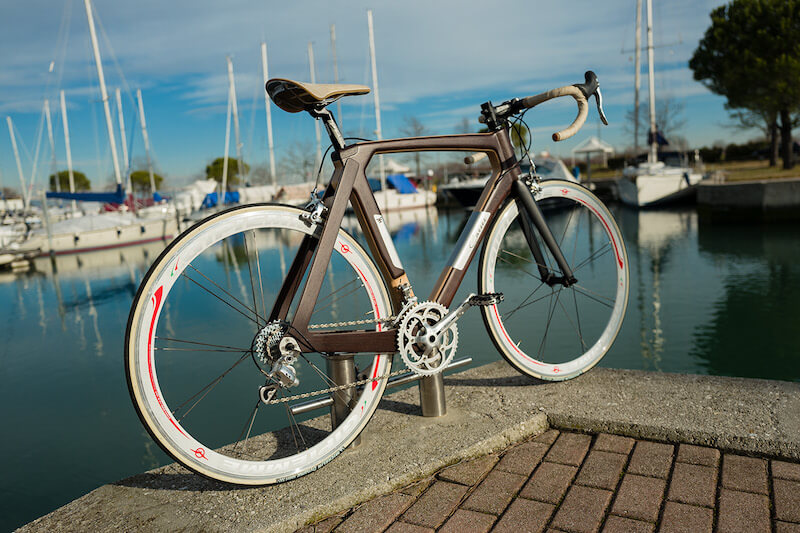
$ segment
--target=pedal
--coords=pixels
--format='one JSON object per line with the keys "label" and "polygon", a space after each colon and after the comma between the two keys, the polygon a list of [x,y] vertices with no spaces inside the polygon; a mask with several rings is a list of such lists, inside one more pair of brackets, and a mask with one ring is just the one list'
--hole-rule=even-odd
{"label": "pedal", "polygon": [[478,295],[474,295],[469,298],[467,302],[471,306],[488,306],[497,304],[503,301],[504,297],[503,293],[496,293],[487,293]]}

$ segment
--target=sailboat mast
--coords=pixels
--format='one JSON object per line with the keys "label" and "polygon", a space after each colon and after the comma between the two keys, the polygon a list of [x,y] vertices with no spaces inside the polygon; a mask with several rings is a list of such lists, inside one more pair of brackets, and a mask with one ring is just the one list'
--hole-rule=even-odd
{"label": "sailboat mast", "polygon": [[245,176],[245,171],[242,158],[242,144],[240,140],[240,131],[239,124],[238,109],[232,61],[230,56],[226,56],[228,68],[228,74],[230,86],[232,111],[234,126],[238,171],[238,175],[241,177]]}
{"label": "sailboat mast", "polygon": [[[68,123],[65,100],[65,94],[62,89],[60,92],[60,99],[62,119],[65,139],[65,146],[67,159],[70,193],[75,193],[74,172],[73,174],[70,140]],[[75,200],[73,199],[71,203],[73,213],[77,210],[77,205]],[[55,179],[59,179],[58,174]]]}
{"label": "sailboat mast", "polygon": [[234,97],[232,93],[232,87],[229,79],[229,86],[227,106],[225,143],[221,187],[221,194],[219,202],[219,205],[224,205],[227,185],[227,180],[229,156],[230,132],[232,101]]}
{"label": "sailboat mast", "polygon": [[652,27],[652,0],[647,0],[647,33],[648,55],[649,99],[650,137],[650,149],[648,157],[648,162],[653,163],[657,162],[657,141],[656,137],[657,131],[656,123],[655,102],[654,71],[654,53]]}
{"label": "sailboat mast", "polygon": [[[331,24],[330,30],[331,40],[331,44],[334,84],[339,84],[338,64],[336,46],[336,35],[335,24]],[[341,108],[341,99],[337,99],[336,106],[337,104],[337,116],[340,130],[343,131],[343,120]]]}
{"label": "sailboat mast", "polygon": [[[276,175],[274,149],[270,100],[269,96],[264,90],[266,113],[268,146],[270,162],[270,174],[272,185],[276,185]],[[263,79],[265,87],[269,78],[268,71],[267,50],[267,46],[265,42],[261,42],[261,49]]]}
{"label": "sailboat mast", "polygon": [[18,149],[15,137],[12,120],[10,116],[7,116],[6,118],[12,145],[13,152],[15,157],[16,164],[21,185],[21,191],[24,209],[27,210],[28,203],[27,198],[25,185],[25,181]]}
{"label": "sailboat mast", "polygon": [[103,70],[92,12],[91,0],[84,0],[89,27],[92,45],[98,76],[101,92],[101,97],[103,104],[106,123],[114,168],[116,183],[121,186],[121,173],[117,154],[115,138],[108,97]]}
{"label": "sailboat mast", "polygon": [[54,140],[50,109],[49,100],[45,98],[44,105],[47,128],[52,157],[52,172],[55,182],[56,191],[60,193],[60,181],[57,174],[57,159]]}
{"label": "sailboat mast", "polygon": [[[321,145],[321,135],[319,125],[319,120],[314,121],[316,140],[316,155],[314,171],[315,171],[319,168],[322,160]],[[310,74],[310,80],[312,84],[316,83],[315,61],[314,60],[313,44],[309,41],[308,46],[308,54]]]}
{"label": "sailboat mast", "polygon": [[[382,140],[381,123],[378,83],[376,64],[372,10],[367,10],[369,42],[369,47],[371,62],[374,101],[376,124],[376,134],[377,140]],[[386,192],[386,184],[383,155],[380,153],[379,158],[381,190]]]}
{"label": "sailboat mast", "polygon": [[642,0],[637,0],[636,9],[635,49],[635,81],[634,104],[634,155],[638,157],[639,151],[639,118],[640,96],[641,74],[641,16]]}
{"label": "sailboat mast", "polygon": [[141,89],[137,89],[137,98],[140,122],[145,150],[151,188],[151,193],[155,195],[156,187],[150,150],[149,137],[147,131],[143,102],[141,91]]}
{"label": "sailboat mast", "polygon": [[119,88],[115,88],[115,97],[118,114],[118,120],[120,132],[120,138],[123,156],[123,165],[124,171],[127,177],[129,166],[129,158],[127,148],[127,142],[125,130],[124,118],[121,97],[121,92]]}

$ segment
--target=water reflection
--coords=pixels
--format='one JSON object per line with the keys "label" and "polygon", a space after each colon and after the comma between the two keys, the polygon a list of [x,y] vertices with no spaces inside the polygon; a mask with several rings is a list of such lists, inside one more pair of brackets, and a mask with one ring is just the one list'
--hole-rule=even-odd
{"label": "water reflection", "polygon": [[[663,324],[665,312],[669,313],[670,309],[662,309],[663,301],[663,293],[662,276],[664,271],[670,268],[673,259],[671,249],[694,233],[697,227],[697,217],[694,211],[685,209],[663,210],[636,210],[620,207],[615,210],[614,214],[623,233],[631,261],[632,275],[632,289],[629,299],[629,309],[626,322],[629,329],[634,321],[638,328],[642,367],[649,370],[663,370],[662,362],[666,342]],[[633,308],[637,313],[630,313]]]}
{"label": "water reflection", "polygon": [[[32,270],[24,274],[0,273],[0,324],[0,417],[7,428],[24,428],[24,433],[2,441],[0,453],[16,460],[6,468],[0,494],[0,530],[10,530],[98,486],[164,463],[168,460],[144,430],[130,405],[122,361],[123,338],[130,305],[142,277],[164,246],[163,242],[140,246],[35,260]],[[765,226],[700,224],[694,210],[633,211],[617,207],[613,209],[627,243],[631,272],[631,290],[627,316],[615,345],[600,364],[609,367],[800,380],[800,362],[796,354],[800,339],[798,302],[800,298],[800,225]],[[466,221],[466,212],[424,209],[387,214],[386,221],[419,299],[426,300]],[[468,312],[459,322],[459,357],[471,356],[482,364],[500,359],[485,332],[479,313]],[[250,296],[243,243],[234,241],[211,258],[230,292]],[[474,262],[456,299],[476,290]],[[293,258],[274,253],[273,263],[284,273]],[[357,234],[355,217],[347,216],[344,227]],[[271,243],[264,241],[258,247],[268,249]],[[327,280],[335,288],[339,280]]]}
{"label": "water reflection", "polygon": [[797,237],[800,225],[761,226],[756,224],[722,225],[708,225],[700,226],[699,247],[701,255],[708,258],[722,273],[722,286],[706,322],[695,328],[691,354],[706,361],[705,371],[710,374],[800,380],[800,362],[797,356],[797,347],[800,343],[800,312],[797,305],[800,300],[800,242]]}

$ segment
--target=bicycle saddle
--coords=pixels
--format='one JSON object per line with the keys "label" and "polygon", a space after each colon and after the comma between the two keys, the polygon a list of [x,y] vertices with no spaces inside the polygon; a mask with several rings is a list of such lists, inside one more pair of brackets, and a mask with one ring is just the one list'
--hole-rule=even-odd
{"label": "bicycle saddle", "polygon": [[268,81],[265,87],[267,92],[274,103],[283,110],[292,113],[303,111],[310,107],[320,105],[327,105],[343,96],[368,94],[370,90],[368,86],[348,84],[316,84],[300,82],[286,79],[274,78]]}

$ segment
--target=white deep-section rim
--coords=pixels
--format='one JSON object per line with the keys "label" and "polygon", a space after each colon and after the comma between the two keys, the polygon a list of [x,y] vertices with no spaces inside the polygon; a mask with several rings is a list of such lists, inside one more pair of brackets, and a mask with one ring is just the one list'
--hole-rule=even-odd
{"label": "white deep-section rim", "polygon": [[[504,356],[521,371],[538,378],[548,380],[566,380],[589,370],[604,356],[613,343],[621,327],[627,304],[629,284],[628,259],[619,229],[609,211],[596,197],[583,187],[565,181],[553,180],[542,184],[541,190],[536,196],[537,201],[549,198],[563,198],[573,200],[587,207],[592,214],[601,221],[606,233],[610,237],[615,254],[615,263],[617,275],[617,287],[615,303],[607,325],[597,340],[587,351],[564,363],[551,364],[537,360],[518,348],[510,337],[503,324],[496,305],[482,308],[489,333]],[[495,292],[494,275],[499,249],[506,232],[518,214],[516,202],[509,202],[500,213],[488,236],[481,259],[479,274],[480,291],[484,293]],[[538,321],[539,316],[530,318]]]}
{"label": "white deep-section rim", "polygon": [[[150,431],[168,453],[188,467],[212,478],[242,484],[264,484],[283,481],[308,473],[329,461],[339,453],[360,433],[374,411],[385,387],[385,379],[366,387],[358,401],[365,409],[356,409],[327,437],[307,450],[288,457],[266,461],[245,461],[217,453],[192,437],[172,416],[163,399],[155,370],[155,355],[151,349],[156,334],[160,312],[172,286],[189,263],[210,246],[231,235],[252,229],[271,228],[295,230],[310,234],[316,229],[300,219],[301,210],[282,206],[256,206],[231,210],[200,223],[178,239],[159,259],[148,272],[134,307],[127,346],[128,375],[137,410]],[[334,248],[351,266],[361,279],[369,294],[376,319],[391,314],[389,295],[377,269],[357,242],[341,229]],[[377,354],[369,373],[373,377],[387,373],[392,360],[388,354]]]}

